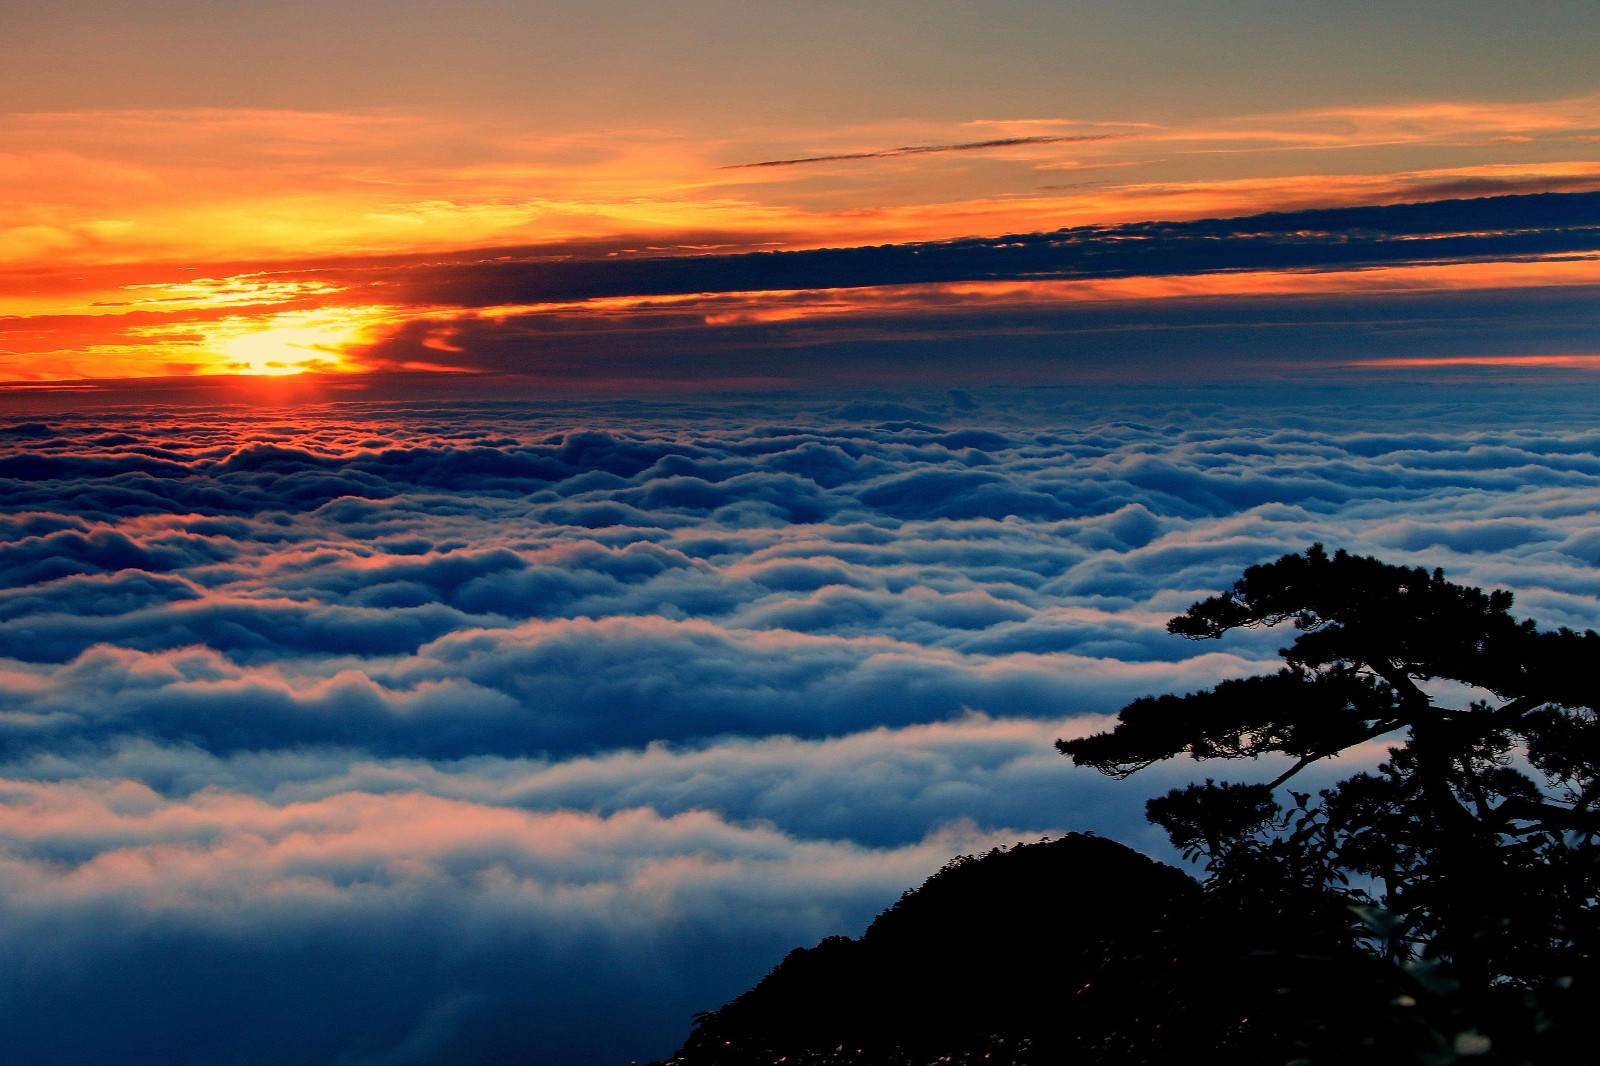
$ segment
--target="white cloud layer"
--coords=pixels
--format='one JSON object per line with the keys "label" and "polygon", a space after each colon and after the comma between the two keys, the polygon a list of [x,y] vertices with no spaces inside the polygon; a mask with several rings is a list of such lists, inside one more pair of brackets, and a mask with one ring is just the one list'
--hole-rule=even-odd
{"label": "white cloud layer", "polygon": [[1072,829],[1092,829],[1164,855],[1142,815],[1142,800],[1201,773],[1265,774],[1271,768],[1170,765],[1119,783],[1072,769],[1050,746],[1053,738],[1099,728],[1128,699],[1269,668],[1282,635],[1250,632],[1199,646],[1164,633],[1164,620],[1252,565],[1318,541],[1516,591],[1519,611],[1552,626],[1600,624],[1600,445],[1581,395],[1424,389],[1374,396],[963,394],[848,403],[425,407],[352,405],[270,415],[155,408],[0,424],[0,951],[3,1057],[24,1062],[327,1063],[615,1062],[669,1052],[693,1011],[719,1005],[798,944],[850,932],[956,852]]}

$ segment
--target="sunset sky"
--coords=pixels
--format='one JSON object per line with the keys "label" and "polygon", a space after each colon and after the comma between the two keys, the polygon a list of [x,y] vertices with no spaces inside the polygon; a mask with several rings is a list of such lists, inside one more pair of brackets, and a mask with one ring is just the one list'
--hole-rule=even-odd
{"label": "sunset sky", "polygon": [[[1527,5],[1345,2],[1309,6],[1264,2],[1030,4],[757,2],[560,4],[472,2],[222,3],[88,1],[12,7],[0,54],[0,379],[12,385],[245,374],[326,376],[341,394],[377,383],[494,394],[505,388],[590,392],[892,383],[909,373],[904,344],[937,331],[945,346],[927,372],[967,382],[1049,382],[1089,377],[1255,375],[1350,364],[1361,347],[1381,366],[1534,358],[1540,366],[1588,366],[1599,268],[1600,110],[1592,7],[1582,2]],[[1313,216],[1292,226],[1294,256],[1235,255],[1262,219],[1151,246],[1121,225],[1530,194],[1483,215]],[[993,239],[1069,229],[1077,254],[1022,260]],[[1154,324],[1188,359],[1129,357],[1118,337]],[[1342,354],[1307,349],[1296,320],[1335,319]],[[853,248],[854,264],[761,253]],[[1002,355],[999,369],[962,365],[982,345]],[[943,241],[990,238],[955,261]],[[1465,317],[1493,323],[1470,336],[1452,327]]]}
{"label": "sunset sky", "polygon": [[[1143,814],[1146,799],[1213,773],[1269,782],[1283,765],[1167,763],[1118,782],[1067,764],[1051,742],[1103,729],[1125,702],[1276,668],[1282,633],[1252,630],[1199,644],[1165,632],[1165,620],[1262,562],[1321,543],[1515,592],[1516,613],[1549,626],[1600,626],[1600,22],[1594,0],[1083,0],[681,0],[253,0],[0,0],[0,1062],[37,1066],[614,1066],[671,1055],[703,1012],[746,990],[793,948],[849,934],[956,855],[1085,829],[1181,863]],[[1318,787],[1383,757],[1377,741],[1306,776]]]}

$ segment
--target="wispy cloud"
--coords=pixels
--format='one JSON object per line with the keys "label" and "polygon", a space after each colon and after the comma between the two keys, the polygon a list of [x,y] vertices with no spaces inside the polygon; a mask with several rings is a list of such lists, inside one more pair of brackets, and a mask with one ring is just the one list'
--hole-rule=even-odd
{"label": "wispy cloud", "polygon": [[1091,134],[1089,135],[1013,137],[960,143],[906,146],[849,153],[841,153],[771,160],[727,165],[718,169],[745,169],[782,167],[835,162],[880,159],[943,153],[978,151],[1033,145],[1104,141],[1125,138],[1127,134]]}
{"label": "wispy cloud", "polygon": [[[1512,160],[1524,171],[1594,164],[1584,142],[1597,132],[1594,96],[1523,103],[1424,101],[1401,106],[1220,116],[1166,125],[1048,118],[797,128],[708,138],[683,128],[528,129],[509,121],[382,113],[232,109],[130,110],[1,114],[0,289],[7,309],[47,298],[35,275],[53,270],[72,276],[129,264],[268,263],[286,258],[444,252],[539,242],[612,242],[621,249],[678,243],[686,233],[719,232],[718,242],[795,247],[883,243],[1029,231],[1047,226],[1248,213],[1316,204],[1383,202],[1399,175],[1422,173],[1447,146],[1453,170],[1507,165],[1507,138],[1520,145]],[[1058,156],[1080,157],[1084,167],[1130,164],[1169,192],[1154,200],[1149,188],[1033,196],[1037,167],[1059,165]],[[1338,169],[1284,175],[1284,154],[1348,150],[1366,154],[1339,157]],[[925,162],[908,183],[879,182],[881,168],[853,164],[914,157]],[[987,152],[992,167],[956,166],[972,152]]]}

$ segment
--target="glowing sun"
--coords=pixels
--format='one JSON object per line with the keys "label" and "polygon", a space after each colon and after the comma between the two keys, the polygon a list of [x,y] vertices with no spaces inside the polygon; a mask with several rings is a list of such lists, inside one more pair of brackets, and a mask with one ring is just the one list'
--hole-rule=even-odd
{"label": "glowing sun", "polygon": [[352,352],[371,339],[375,328],[385,319],[381,310],[376,308],[337,308],[298,312],[284,312],[255,318],[229,317],[203,327],[202,347],[214,357],[201,373],[285,376],[308,373],[337,373],[361,371],[362,367],[350,359]]}

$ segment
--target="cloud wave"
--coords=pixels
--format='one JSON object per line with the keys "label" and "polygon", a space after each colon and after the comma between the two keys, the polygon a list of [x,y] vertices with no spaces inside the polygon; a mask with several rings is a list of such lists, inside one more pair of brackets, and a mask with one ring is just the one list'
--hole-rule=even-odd
{"label": "cloud wave", "polygon": [[958,851],[1086,828],[1165,854],[1139,813],[1144,798],[1213,768],[1177,764],[1130,783],[1073,771],[1050,741],[1097,728],[1126,699],[1268,668],[1280,637],[1254,632],[1199,646],[1165,633],[1164,620],[1254,563],[1317,541],[1446,570],[1458,581],[1517,589],[1519,610],[1552,625],[1600,625],[1600,441],[1583,394],[1558,390],[1419,387],[1409,391],[987,390],[669,404],[353,404],[252,412],[160,406],[29,415],[0,425],[0,884],[0,1009],[25,1022],[0,1030],[0,1057],[50,1066],[74,1061],[383,1063],[611,1062],[666,1053],[691,1014],[750,984],[792,945],[861,928],[874,912]]}

